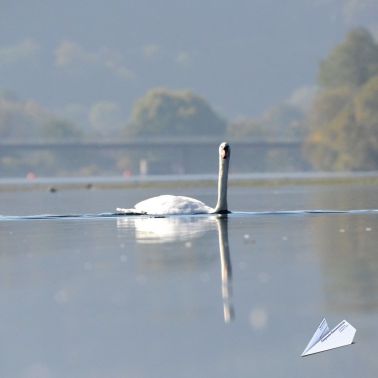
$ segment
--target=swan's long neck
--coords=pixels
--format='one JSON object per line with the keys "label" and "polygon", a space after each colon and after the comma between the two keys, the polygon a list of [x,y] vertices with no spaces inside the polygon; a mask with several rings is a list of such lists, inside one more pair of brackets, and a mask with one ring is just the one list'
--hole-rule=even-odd
{"label": "swan's long neck", "polygon": [[214,210],[215,213],[229,213],[228,209],[227,198],[228,175],[229,158],[224,159],[220,158],[219,161],[219,165],[218,188],[218,197],[217,204]]}

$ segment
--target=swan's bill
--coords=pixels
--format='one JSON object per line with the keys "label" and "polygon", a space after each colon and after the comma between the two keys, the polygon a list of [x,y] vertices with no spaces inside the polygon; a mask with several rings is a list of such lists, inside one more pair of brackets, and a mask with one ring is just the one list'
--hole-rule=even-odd
{"label": "swan's bill", "polygon": [[330,331],[329,330],[327,323],[325,319],[323,319],[310,341],[303,352],[301,356],[305,356],[348,345],[352,344],[356,331],[356,329],[349,323],[345,320],[342,321],[337,325]]}

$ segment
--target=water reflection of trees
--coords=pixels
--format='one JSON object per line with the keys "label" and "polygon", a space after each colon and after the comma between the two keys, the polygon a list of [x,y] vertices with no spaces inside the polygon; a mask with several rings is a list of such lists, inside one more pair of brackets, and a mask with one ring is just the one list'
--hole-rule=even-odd
{"label": "water reflection of trees", "polygon": [[[374,230],[376,219],[375,215],[351,214],[316,216],[314,222],[316,239],[314,243],[323,262],[324,284],[324,293],[328,306],[337,310],[348,310],[368,312],[378,308],[378,261],[376,253],[377,236]],[[350,208],[354,200],[344,193],[334,198],[334,208]]]}

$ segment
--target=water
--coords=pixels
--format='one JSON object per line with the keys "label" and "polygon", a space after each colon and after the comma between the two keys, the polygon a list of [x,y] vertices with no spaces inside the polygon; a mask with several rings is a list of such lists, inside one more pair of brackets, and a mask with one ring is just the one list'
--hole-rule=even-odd
{"label": "water", "polygon": [[[309,209],[364,210],[358,213],[310,213],[233,214],[226,218],[204,216],[160,218],[101,216],[110,213],[118,206],[128,207],[139,200],[160,193],[161,189],[59,191],[54,193],[40,191],[0,192],[0,241],[0,306],[0,377],[7,377],[240,377],[260,376],[265,377],[335,377],[376,376],[378,371],[376,355],[378,335],[378,265],[377,242],[378,214],[370,209],[376,209],[377,187],[371,186],[345,185],[270,188],[230,188],[230,207],[235,210],[254,212]],[[304,358],[299,357],[323,317],[333,326],[344,318],[357,328],[356,345]],[[172,194],[188,194],[211,204],[215,202],[214,188],[169,190]],[[93,214],[85,217],[25,219],[17,217],[40,214]]]}

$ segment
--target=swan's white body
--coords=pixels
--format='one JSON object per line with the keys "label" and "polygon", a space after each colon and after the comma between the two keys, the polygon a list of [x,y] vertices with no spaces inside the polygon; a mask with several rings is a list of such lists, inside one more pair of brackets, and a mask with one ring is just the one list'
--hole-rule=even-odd
{"label": "swan's white body", "polygon": [[222,143],[219,148],[219,166],[218,189],[218,199],[216,207],[212,208],[206,205],[202,202],[196,199],[184,196],[164,195],[153,197],[137,203],[133,209],[117,208],[117,212],[123,214],[136,214],[159,215],[197,214],[205,214],[228,213],[227,202],[227,192],[228,170],[230,155],[230,146],[226,143]]}
{"label": "swan's white body", "polygon": [[192,214],[204,214],[211,213],[215,210],[196,199],[188,197],[183,196],[165,195],[161,195],[156,197],[150,198],[140,202],[135,205],[135,209],[138,213],[154,215],[159,215]]}

